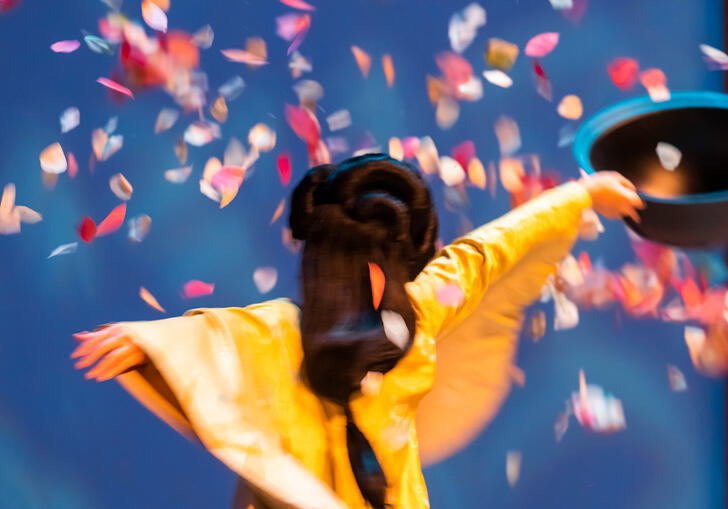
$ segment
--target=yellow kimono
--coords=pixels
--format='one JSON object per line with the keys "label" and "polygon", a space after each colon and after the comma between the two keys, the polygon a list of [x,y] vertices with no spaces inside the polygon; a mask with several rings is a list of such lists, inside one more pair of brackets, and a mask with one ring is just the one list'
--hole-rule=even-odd
{"label": "yellow kimono", "polygon": [[[430,507],[419,459],[427,464],[444,458],[465,447],[495,415],[510,388],[510,375],[525,307],[538,297],[543,284],[576,240],[583,210],[591,205],[589,195],[580,184],[568,183],[545,193],[495,221],[477,229],[443,249],[406,288],[416,314],[417,327],[412,348],[384,378],[377,394],[357,394],[350,402],[354,420],[372,446],[387,479],[387,503],[396,508],[413,509]],[[298,307],[282,298],[242,308],[195,309],[180,317],[152,321],[123,323],[133,340],[145,351],[152,364],[119,377],[120,384],[179,432],[199,439],[209,451],[247,481],[267,506],[320,509],[368,508],[354,479],[346,449],[346,420],[341,408],[317,398],[299,378],[302,355]],[[466,296],[458,308],[440,305],[435,295],[441,284],[457,283]]]}

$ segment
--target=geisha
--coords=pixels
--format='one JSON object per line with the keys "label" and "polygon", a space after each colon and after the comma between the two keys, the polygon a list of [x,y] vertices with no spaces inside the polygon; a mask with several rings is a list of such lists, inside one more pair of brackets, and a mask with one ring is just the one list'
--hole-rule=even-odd
{"label": "geisha", "polygon": [[[190,310],[183,316],[153,321],[116,323],[74,335],[81,342],[73,354],[79,369],[91,367],[85,377],[102,381],[115,378],[127,391],[179,432],[198,441],[242,478],[234,507],[357,508],[429,508],[421,464],[439,461],[468,445],[494,416],[510,389],[510,375],[525,307],[539,296],[542,287],[576,241],[584,212],[590,207],[607,218],[629,216],[638,221],[637,209],[643,205],[632,184],[618,173],[602,173],[551,189],[500,218],[454,241],[436,254],[438,220],[427,185],[414,167],[380,154],[350,158],[339,164],[313,167],[296,187],[291,200],[290,226],[294,237],[304,242],[301,266],[302,299],[300,305],[284,298],[247,306]],[[458,287],[460,299],[442,299],[439,294],[447,286]],[[372,266],[382,272],[383,292],[372,285]]]}

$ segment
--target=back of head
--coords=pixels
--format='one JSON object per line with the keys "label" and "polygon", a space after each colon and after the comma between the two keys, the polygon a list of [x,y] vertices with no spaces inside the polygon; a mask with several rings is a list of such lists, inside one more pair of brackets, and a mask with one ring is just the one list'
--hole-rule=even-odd
{"label": "back of head", "polygon": [[[428,187],[416,169],[382,154],[371,154],[345,160],[337,165],[322,165],[310,170],[294,191],[291,202],[290,225],[294,238],[305,241],[301,269],[303,292],[301,328],[304,357],[303,370],[309,385],[318,395],[342,405],[348,413],[348,401],[368,372],[387,373],[410,348],[414,339],[415,317],[403,285],[414,278],[434,254],[438,228],[437,217]],[[409,334],[406,342],[389,340],[385,332],[380,312],[373,307],[369,263],[375,263],[382,269],[386,281],[379,309],[395,313],[401,317]],[[355,427],[349,435],[349,453],[358,483],[366,498],[376,508],[376,490],[364,486],[372,480],[356,473],[358,460],[351,454],[369,446]]]}

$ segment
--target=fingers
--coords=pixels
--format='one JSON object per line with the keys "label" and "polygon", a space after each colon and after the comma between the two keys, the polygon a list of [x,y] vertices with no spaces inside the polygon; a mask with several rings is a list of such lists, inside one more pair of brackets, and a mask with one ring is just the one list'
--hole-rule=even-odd
{"label": "fingers", "polygon": [[144,361],[143,353],[137,348],[129,344],[127,344],[118,348],[107,354],[99,361],[97,365],[85,374],[86,379],[96,378],[100,382],[114,377],[133,366]]}
{"label": "fingers", "polygon": [[[117,334],[119,335],[112,336],[94,344],[92,348],[86,348],[90,343],[84,343],[77,348],[72,355],[72,359],[76,354],[76,357],[82,356],[84,357],[73,366],[77,369],[83,369],[93,364],[103,356],[111,351],[124,345],[128,340],[123,334]],[[86,349],[80,353],[76,353],[82,349]]]}
{"label": "fingers", "polygon": [[73,335],[82,342],[71,354],[71,358],[77,358],[86,355],[96,349],[99,344],[112,337],[120,336],[120,330],[110,328],[93,333],[86,333],[85,335],[77,334]]}

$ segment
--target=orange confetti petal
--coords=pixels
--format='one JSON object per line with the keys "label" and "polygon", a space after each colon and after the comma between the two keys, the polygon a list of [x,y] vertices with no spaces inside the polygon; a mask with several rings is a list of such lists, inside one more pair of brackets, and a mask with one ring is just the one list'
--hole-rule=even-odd
{"label": "orange confetti petal", "polygon": [[473,157],[468,164],[467,170],[468,176],[472,184],[479,188],[484,190],[486,187],[487,179],[484,167],[481,161],[477,157]]}
{"label": "orange confetti petal", "polygon": [[124,221],[126,209],[126,204],[124,203],[114,208],[109,214],[98,226],[96,232],[97,237],[109,234],[114,232],[120,228]]}
{"label": "orange confetti petal", "polygon": [[140,287],[140,291],[139,294],[142,300],[155,309],[161,312],[166,312],[164,308],[160,305],[154,296],[147,290],[143,287]]}
{"label": "orange confetti petal", "polygon": [[382,64],[385,76],[387,83],[390,88],[393,86],[395,76],[395,72],[393,63],[392,58],[389,54],[385,54],[382,58]]}
{"label": "orange confetti petal", "polygon": [[367,77],[370,70],[371,64],[371,57],[365,52],[357,46],[351,46],[351,49],[356,61],[359,68],[365,78]]}
{"label": "orange confetti petal", "polygon": [[274,223],[279,219],[283,212],[285,207],[285,199],[283,199],[278,205],[272,218],[269,224],[273,224]]}
{"label": "orange confetti petal", "polygon": [[376,263],[368,262],[370,278],[372,295],[374,309],[378,309],[383,295],[385,284],[385,277],[381,268]]}
{"label": "orange confetti petal", "polygon": [[166,32],[168,22],[167,17],[164,11],[156,2],[149,0],[143,0],[141,7],[142,13],[142,17],[149,27],[157,31]]}

